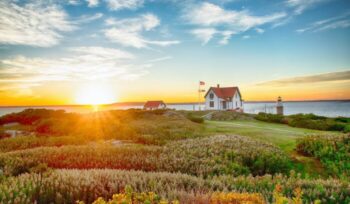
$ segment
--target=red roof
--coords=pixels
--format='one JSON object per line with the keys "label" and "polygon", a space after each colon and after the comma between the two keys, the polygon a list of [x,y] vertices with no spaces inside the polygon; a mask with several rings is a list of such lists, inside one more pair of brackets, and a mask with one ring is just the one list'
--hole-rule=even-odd
{"label": "red roof", "polygon": [[240,96],[241,96],[240,92],[238,88],[239,87],[211,87],[208,91],[206,95],[205,94],[205,98],[210,91],[210,90],[214,90],[213,91],[217,97],[221,98],[225,100],[234,96],[237,91]]}
{"label": "red roof", "polygon": [[161,105],[164,104],[164,105],[166,104],[162,101],[147,101],[144,106],[144,108],[157,108]]}

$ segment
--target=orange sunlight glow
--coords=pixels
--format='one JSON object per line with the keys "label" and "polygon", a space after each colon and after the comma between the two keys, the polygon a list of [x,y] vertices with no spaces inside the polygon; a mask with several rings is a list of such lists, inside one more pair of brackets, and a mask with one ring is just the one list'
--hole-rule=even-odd
{"label": "orange sunlight glow", "polygon": [[111,85],[103,83],[102,83],[93,82],[88,84],[81,86],[78,90],[76,94],[75,101],[77,104],[86,105],[92,105],[95,107],[102,104],[110,104],[116,102],[116,95],[114,90],[113,90]]}

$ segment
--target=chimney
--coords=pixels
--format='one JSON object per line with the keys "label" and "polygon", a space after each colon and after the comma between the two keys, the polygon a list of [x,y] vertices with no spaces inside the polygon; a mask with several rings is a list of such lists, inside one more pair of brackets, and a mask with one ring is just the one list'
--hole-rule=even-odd
{"label": "chimney", "polygon": [[217,88],[220,88],[220,84],[217,84]]}

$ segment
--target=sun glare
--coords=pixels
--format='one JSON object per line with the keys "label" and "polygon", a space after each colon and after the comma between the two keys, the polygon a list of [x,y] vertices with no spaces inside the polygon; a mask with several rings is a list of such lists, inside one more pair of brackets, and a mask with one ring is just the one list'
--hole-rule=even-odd
{"label": "sun glare", "polygon": [[89,83],[91,84],[84,85],[80,87],[76,95],[76,99],[75,100],[77,104],[91,105],[96,106],[103,104],[110,104],[116,102],[116,95],[114,90],[112,90],[112,86],[107,84],[101,83]]}

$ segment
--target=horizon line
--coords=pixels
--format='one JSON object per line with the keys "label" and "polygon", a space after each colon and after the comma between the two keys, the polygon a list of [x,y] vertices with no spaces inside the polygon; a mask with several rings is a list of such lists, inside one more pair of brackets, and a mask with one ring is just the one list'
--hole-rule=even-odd
{"label": "horizon line", "polygon": [[[19,107],[72,107],[77,106],[81,107],[86,106],[109,106],[132,105],[130,104],[136,105],[140,105],[145,103],[148,101],[141,101],[139,102],[119,102],[108,104],[74,104],[54,105],[0,105],[0,108]],[[287,100],[282,102],[341,102],[345,102],[350,101],[350,99],[323,99],[319,100]],[[274,100],[250,100],[248,101],[244,101],[242,102],[251,103],[268,103],[277,102]],[[171,105],[188,104],[192,104],[194,105],[199,103],[197,102],[172,102],[166,103],[165,101],[165,103]],[[204,104],[206,102],[200,102],[200,104]]]}

